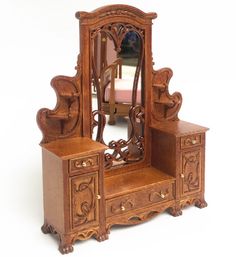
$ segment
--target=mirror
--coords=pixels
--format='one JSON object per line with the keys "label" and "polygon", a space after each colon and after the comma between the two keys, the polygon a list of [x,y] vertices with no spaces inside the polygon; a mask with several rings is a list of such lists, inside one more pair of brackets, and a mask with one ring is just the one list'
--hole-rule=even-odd
{"label": "mirror", "polygon": [[105,167],[110,168],[118,165],[122,165],[138,161],[143,158],[144,132],[144,90],[142,69],[143,57],[143,38],[139,31],[132,26],[117,24],[111,24],[98,29],[92,32],[91,37],[91,76],[92,98],[93,126],[93,131],[92,138],[102,143],[106,144],[109,148],[105,153]]}

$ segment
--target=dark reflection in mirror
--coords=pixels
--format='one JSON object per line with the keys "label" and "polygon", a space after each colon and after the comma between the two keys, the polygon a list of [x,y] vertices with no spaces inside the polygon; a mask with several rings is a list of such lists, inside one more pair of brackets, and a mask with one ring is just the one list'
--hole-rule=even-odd
{"label": "dark reflection in mirror", "polygon": [[141,74],[143,58],[143,38],[142,31],[138,30],[131,25],[117,24],[111,24],[95,30],[92,34],[91,61],[92,65],[91,69],[92,95],[93,127],[93,139],[105,144],[110,148],[105,153],[105,165],[108,169],[113,166],[125,164],[141,160],[144,154],[144,140],[143,136],[144,112],[144,86],[142,82],[142,74]]}

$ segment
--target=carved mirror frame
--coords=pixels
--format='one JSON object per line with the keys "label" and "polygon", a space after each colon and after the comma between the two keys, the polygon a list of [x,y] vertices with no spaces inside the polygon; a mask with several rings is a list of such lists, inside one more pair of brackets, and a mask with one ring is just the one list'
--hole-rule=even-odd
{"label": "carved mirror frame", "polygon": [[[80,54],[79,54],[76,68],[77,72],[74,77],[58,76],[52,79],[51,84],[57,95],[57,106],[52,110],[45,108],[38,111],[37,118],[38,125],[42,132],[43,136],[41,144],[49,142],[58,139],[62,139],[74,137],[87,137],[92,138],[92,132],[93,128],[96,124],[94,117],[97,113],[92,114],[91,88],[91,70],[92,66],[91,57],[92,34],[96,31],[105,27],[111,30],[114,24],[119,24],[121,30],[114,30],[112,35],[115,39],[116,47],[118,47],[122,38],[122,33],[128,28],[136,31],[143,36],[143,49],[142,80],[144,87],[144,108],[140,107],[134,107],[130,114],[131,120],[137,119],[144,120],[144,140],[136,141],[140,145],[140,149],[144,149],[142,160],[122,166],[117,166],[119,171],[124,171],[147,166],[150,162],[151,127],[156,123],[161,121],[178,120],[178,112],[181,106],[182,100],[181,94],[177,92],[171,95],[168,90],[168,85],[172,75],[172,71],[168,68],[164,68],[157,71],[153,71],[152,50],[152,20],[157,17],[157,13],[146,13],[134,7],[125,5],[112,5],[97,9],[92,12],[77,12],[76,15],[80,22]],[[99,122],[104,122],[100,115]],[[97,141],[102,141],[101,136]],[[133,134],[135,139],[135,130]]]}
{"label": "carved mirror frame", "polygon": [[[135,7],[120,5],[107,6],[96,10],[91,13],[83,12],[77,12],[76,16],[80,21],[80,60],[82,68],[81,72],[83,74],[81,83],[82,89],[83,103],[85,103],[82,108],[83,112],[82,117],[90,117],[92,112],[91,97],[91,77],[90,77],[92,66],[91,50],[94,36],[98,31],[107,31],[113,39],[116,49],[120,47],[122,41],[127,30],[136,32],[142,39],[143,47],[141,60],[143,65],[138,65],[142,70],[142,79],[144,86],[144,97],[143,102],[146,103],[150,102],[151,94],[151,89],[152,83],[150,74],[152,73],[151,31],[152,19],[157,17],[156,13],[145,13]],[[134,106],[130,112],[129,116],[131,123],[138,119],[142,122],[144,122],[144,139],[139,137],[134,128],[133,131],[133,135],[127,140],[136,140],[136,142],[139,146],[140,151],[143,151],[143,155],[138,164],[140,166],[142,162],[145,166],[150,156],[149,151],[149,140],[150,136],[148,127],[150,119],[150,104],[145,104],[144,108],[139,105]],[[98,124],[95,119],[96,114],[99,116],[98,120],[100,124],[105,122],[100,112],[98,111],[93,113],[91,119],[83,119],[83,136],[92,137],[92,128]],[[126,159],[125,152],[121,148],[128,144],[126,140],[112,141],[110,145],[122,158]],[[111,154],[105,154],[105,166],[110,169],[112,158]],[[102,131],[100,131],[100,137],[97,138],[98,141],[103,142]],[[126,165],[125,170],[129,166],[137,165],[137,163],[130,162],[128,166]],[[132,99],[132,103],[135,103],[136,95],[134,92]],[[122,169],[121,165],[118,169]]]}

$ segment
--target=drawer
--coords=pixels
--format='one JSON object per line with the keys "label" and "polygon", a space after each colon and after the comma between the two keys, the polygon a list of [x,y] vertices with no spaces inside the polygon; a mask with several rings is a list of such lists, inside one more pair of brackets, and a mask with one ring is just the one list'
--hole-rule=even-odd
{"label": "drawer", "polygon": [[180,146],[181,144],[181,149],[184,149],[192,147],[201,145],[203,140],[202,139],[202,135],[200,134],[192,134],[194,135],[190,135],[182,137],[181,136],[181,141]]}
{"label": "drawer", "polygon": [[166,201],[171,200],[174,198],[174,182],[172,183],[167,183],[159,184],[145,189],[145,190],[134,192],[136,193],[131,193],[127,195],[106,201],[106,216],[108,217],[113,216],[118,214],[122,214],[139,208],[157,203]]}
{"label": "drawer", "polygon": [[99,161],[99,155],[92,155],[90,156],[86,156],[73,159],[70,160],[70,164],[69,169],[70,173],[72,173],[72,174],[78,171],[85,171],[90,168],[90,169],[93,168],[98,167]]}

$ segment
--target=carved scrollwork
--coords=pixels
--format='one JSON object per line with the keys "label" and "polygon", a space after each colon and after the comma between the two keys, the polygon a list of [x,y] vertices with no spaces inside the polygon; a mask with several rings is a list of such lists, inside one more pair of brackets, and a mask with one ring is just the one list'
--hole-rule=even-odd
{"label": "carved scrollwork", "polygon": [[182,186],[183,194],[189,193],[196,190],[200,189],[200,166],[201,168],[200,161],[200,150],[195,150],[197,151],[186,152],[188,153],[183,153],[182,166],[182,171],[181,175],[183,187]]}
{"label": "carved scrollwork", "polygon": [[152,88],[152,93],[153,97],[152,104],[152,117],[153,119],[158,121],[169,120],[178,120],[178,113],[180,109],[182,102],[182,97],[180,93],[176,92],[171,95],[169,92],[168,88],[169,82],[173,74],[172,70],[168,68],[164,68],[156,71],[153,71]]}
{"label": "carved scrollwork", "polygon": [[73,203],[72,207],[73,217],[73,222],[75,226],[81,225],[94,220],[95,219],[94,214],[96,206],[95,201],[95,193],[94,191],[95,177],[92,176],[90,179],[86,178],[85,180],[80,180],[79,182],[75,180],[73,184]]}
{"label": "carved scrollwork", "polygon": [[37,121],[38,125],[42,132],[43,136],[41,143],[47,143],[53,140],[61,138],[66,138],[70,136],[75,134],[79,136],[81,133],[80,125],[81,121],[80,116],[80,96],[81,92],[80,79],[80,65],[78,59],[77,71],[77,75],[73,77],[61,76],[54,77],[51,82],[51,86],[52,86],[56,93],[57,98],[57,102],[56,107],[52,110],[45,108],[40,109],[37,114]]}
{"label": "carved scrollwork", "polygon": [[94,229],[92,228],[88,230],[86,230],[81,232],[81,231],[77,233],[73,236],[73,242],[75,242],[77,240],[86,240],[93,236],[99,235],[98,234],[98,230],[94,228]]}
{"label": "carved scrollwork", "polygon": [[182,199],[180,205],[181,209],[182,209],[188,206],[193,205],[194,205],[199,208],[203,208],[207,207],[207,203],[203,197],[196,197],[194,198],[190,198],[183,200]]}
{"label": "carved scrollwork", "polygon": [[128,23],[110,23],[100,27],[99,27],[91,32],[91,38],[94,39],[97,35],[97,34],[102,32],[108,34],[106,35],[112,39],[110,40],[113,40],[115,46],[115,50],[118,52],[120,52],[121,48],[121,44],[124,38],[127,33],[132,31],[136,32],[142,39],[144,37],[143,30],[136,27],[135,26]]}
{"label": "carved scrollwork", "polygon": [[[144,154],[144,138],[142,134],[140,134],[140,129],[137,128],[137,124],[139,124],[139,128],[143,127],[144,121],[144,108],[139,105],[130,108],[129,114],[131,125],[131,132],[128,140],[121,139],[117,141],[113,140],[108,143],[109,150],[110,149],[114,151],[111,153],[105,153],[105,166],[107,169],[113,166],[113,162],[120,163],[118,162],[129,163],[138,161],[142,159]],[[128,148],[131,146],[136,149],[135,154]]]}
{"label": "carved scrollwork", "polygon": [[103,137],[103,134],[106,122],[106,117],[104,113],[104,111],[100,110],[96,110],[92,112],[92,132],[96,126],[98,130],[97,132],[96,141],[100,142],[101,143],[105,144]]}
{"label": "carved scrollwork", "polygon": [[116,10],[112,10],[108,12],[100,14],[99,17],[99,18],[103,18],[108,16],[119,15],[125,15],[133,17],[135,17],[135,14],[132,13],[126,10],[118,9]]}
{"label": "carved scrollwork", "polygon": [[123,16],[124,18],[141,19],[146,22],[147,19],[155,19],[157,16],[157,14],[153,12],[149,13],[146,13],[132,6],[131,6],[119,4],[115,5],[112,5],[112,9],[110,5],[100,8],[99,8],[90,13],[86,12],[81,12],[81,11],[76,13],[76,17],[82,21],[85,19],[87,21],[91,19],[92,20],[98,17],[100,19],[105,19],[110,17],[110,16],[114,17],[119,16]]}

